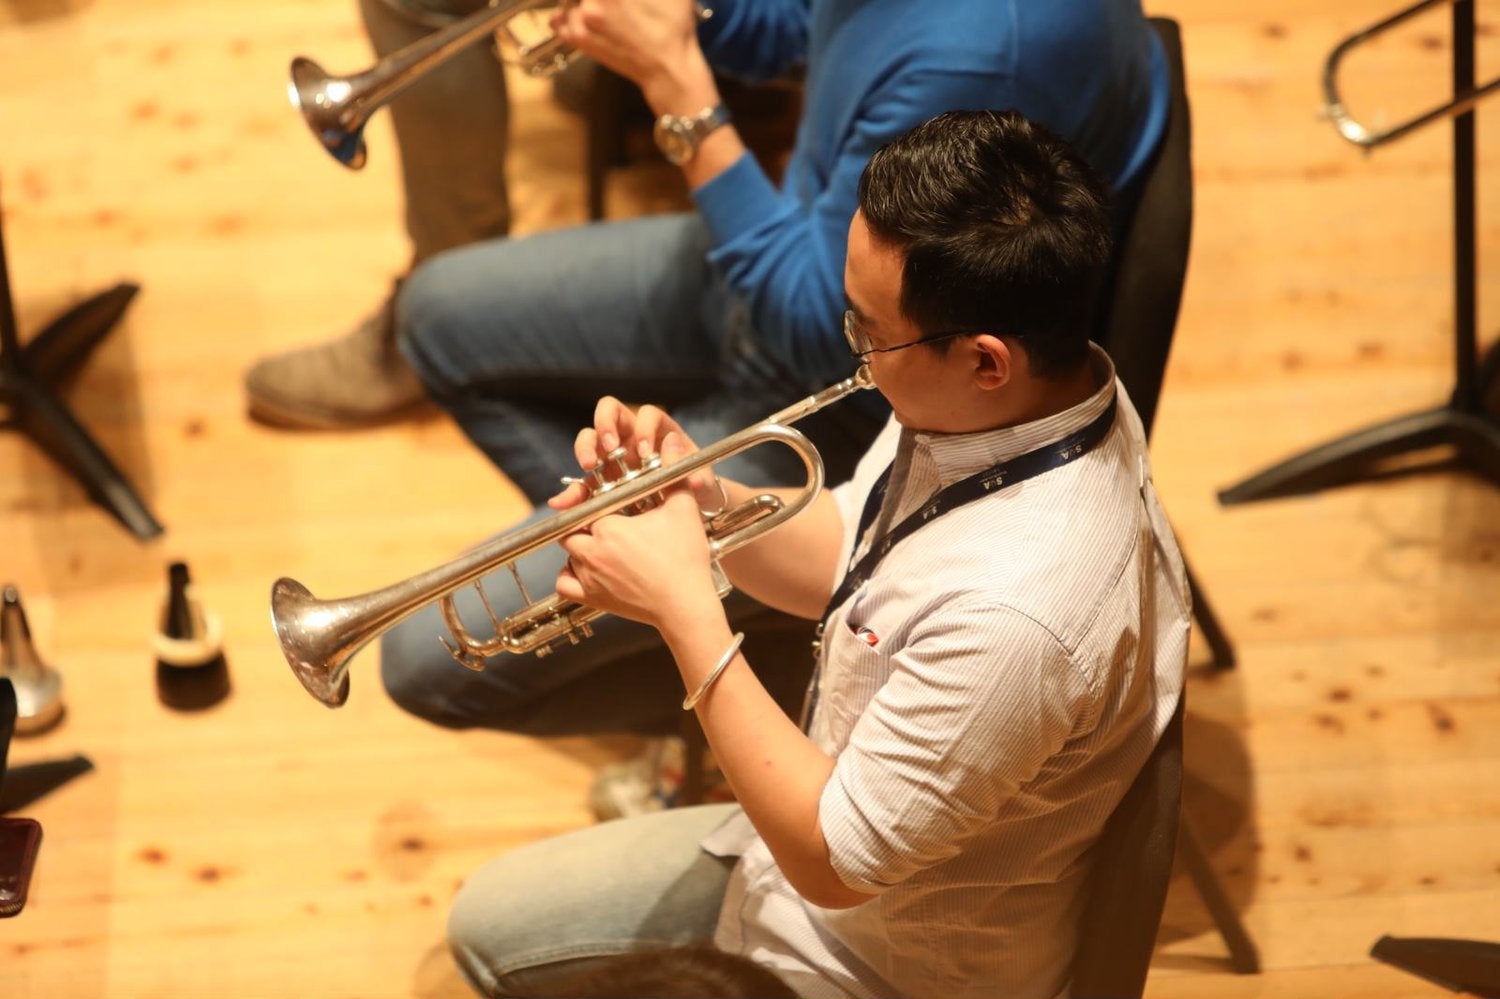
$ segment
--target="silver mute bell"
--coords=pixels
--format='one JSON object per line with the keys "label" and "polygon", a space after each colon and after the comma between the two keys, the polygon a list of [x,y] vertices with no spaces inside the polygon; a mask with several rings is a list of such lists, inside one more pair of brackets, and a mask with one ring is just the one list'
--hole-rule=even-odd
{"label": "silver mute bell", "polygon": [[61,674],[41,660],[32,642],[29,627],[16,586],[6,585],[3,591],[3,604],[0,608],[0,675],[10,679],[15,689],[18,709],[16,727],[18,733],[26,734],[43,730],[57,721],[63,710]]}

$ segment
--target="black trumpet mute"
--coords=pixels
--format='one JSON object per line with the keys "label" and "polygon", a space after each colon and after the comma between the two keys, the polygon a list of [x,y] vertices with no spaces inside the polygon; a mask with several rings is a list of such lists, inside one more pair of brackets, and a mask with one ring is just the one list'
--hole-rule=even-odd
{"label": "black trumpet mute", "polygon": [[169,567],[167,592],[162,602],[153,645],[156,657],[158,695],[163,704],[178,710],[195,710],[215,705],[229,693],[230,685],[223,647],[222,627],[218,616],[203,606],[195,594],[186,562],[174,562]]}

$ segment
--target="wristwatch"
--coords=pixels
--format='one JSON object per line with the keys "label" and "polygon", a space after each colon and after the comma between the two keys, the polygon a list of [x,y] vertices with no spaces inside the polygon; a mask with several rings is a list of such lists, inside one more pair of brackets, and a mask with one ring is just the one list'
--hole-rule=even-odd
{"label": "wristwatch", "polygon": [[653,134],[656,144],[666,159],[671,163],[679,166],[691,160],[703,140],[717,128],[729,122],[731,116],[723,104],[706,108],[694,115],[662,114],[655,123]]}

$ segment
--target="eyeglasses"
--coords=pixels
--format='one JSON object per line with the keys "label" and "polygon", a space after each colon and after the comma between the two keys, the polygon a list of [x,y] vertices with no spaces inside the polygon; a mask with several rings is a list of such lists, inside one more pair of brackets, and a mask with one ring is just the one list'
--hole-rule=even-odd
{"label": "eyeglasses", "polygon": [[955,331],[936,334],[898,345],[887,347],[872,347],[868,333],[863,329],[853,309],[847,309],[843,317],[843,331],[852,356],[859,361],[864,361],[870,354],[899,351],[915,345],[930,343],[954,337],[979,335],[974,331]]}

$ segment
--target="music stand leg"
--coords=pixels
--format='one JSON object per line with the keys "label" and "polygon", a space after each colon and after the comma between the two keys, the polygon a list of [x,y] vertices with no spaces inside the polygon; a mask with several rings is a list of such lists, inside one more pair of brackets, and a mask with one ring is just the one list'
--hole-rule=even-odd
{"label": "music stand leg", "polygon": [[[1500,483],[1500,417],[1487,413],[1481,399],[1481,385],[1500,374],[1500,359],[1493,350],[1479,372],[1477,325],[1476,155],[1473,106],[1453,117],[1453,200],[1454,389],[1446,407],[1390,420],[1345,436],[1284,461],[1218,493],[1219,500],[1226,505],[1315,490],[1356,480],[1374,461],[1437,445],[1455,445],[1460,460],[1487,477]],[[1475,12],[1472,0],[1452,5],[1454,98],[1474,92]]]}
{"label": "music stand leg", "polygon": [[88,493],[141,541],[162,535],[163,529],[130,483],[52,389],[52,385],[71,376],[117,322],[139,289],[135,284],[122,283],[73,307],[46,327],[29,345],[20,346],[2,237],[0,233],[0,409],[7,414],[3,426],[18,428],[78,479]]}
{"label": "music stand leg", "polygon": [[1500,426],[1482,416],[1444,407],[1396,418],[1338,438],[1264,470],[1218,493],[1219,501],[1227,506],[1277,496],[1309,492],[1355,481],[1376,461],[1434,446],[1449,444],[1456,446],[1463,457],[1480,472],[1500,483]]}
{"label": "music stand leg", "polygon": [[4,773],[3,787],[0,791],[0,814],[19,812],[35,801],[79,776],[95,769],[92,761],[81,753],[66,758],[36,762],[11,768]]}
{"label": "music stand leg", "polygon": [[7,378],[0,382],[0,395],[7,397],[15,413],[15,422],[40,448],[71,473],[91,496],[139,539],[149,540],[163,534],[163,529],[126,478],[62,402],[47,387],[32,380]]}
{"label": "music stand leg", "polygon": [[140,288],[134,283],[122,282],[77,304],[56,318],[30,340],[22,349],[25,368],[38,379],[55,386],[72,376],[121,318]]}

